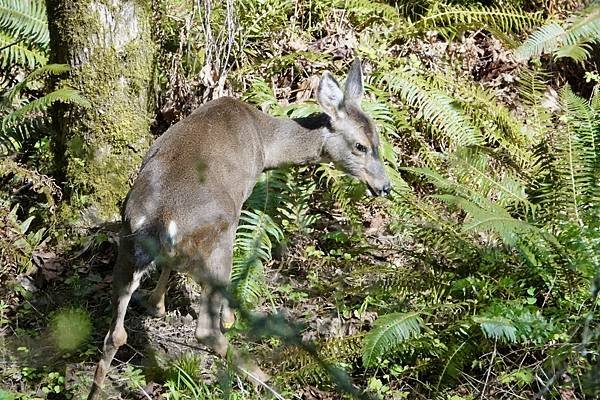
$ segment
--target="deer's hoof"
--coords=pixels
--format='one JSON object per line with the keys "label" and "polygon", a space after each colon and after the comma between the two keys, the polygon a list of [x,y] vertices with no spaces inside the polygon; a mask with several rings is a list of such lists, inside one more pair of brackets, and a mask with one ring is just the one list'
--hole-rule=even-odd
{"label": "deer's hoof", "polygon": [[161,317],[166,314],[166,310],[164,300],[156,299],[152,296],[152,292],[141,289],[135,292],[132,298],[132,302],[139,306],[144,310],[147,315],[154,317]]}
{"label": "deer's hoof", "polygon": [[161,317],[165,315],[166,311],[164,303],[158,303],[153,302],[151,297],[150,297],[147,302],[144,303],[144,307],[149,316],[156,317]]}
{"label": "deer's hoof", "polygon": [[264,372],[254,360],[250,359],[248,355],[236,355],[234,361],[237,365],[238,369],[242,372],[253,385],[259,386],[263,383],[267,382],[270,378],[268,374]]}
{"label": "deer's hoof", "polygon": [[216,331],[200,332],[197,329],[196,334],[197,340],[208,347],[217,354],[222,357],[226,356],[229,345],[228,340],[220,331]]}

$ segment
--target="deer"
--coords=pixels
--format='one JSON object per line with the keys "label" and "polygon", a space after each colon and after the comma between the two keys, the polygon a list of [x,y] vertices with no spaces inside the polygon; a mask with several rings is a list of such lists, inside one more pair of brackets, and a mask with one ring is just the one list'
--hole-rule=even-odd
{"label": "deer", "polygon": [[222,293],[210,290],[213,286],[228,287],[232,265],[234,239],[243,205],[263,171],[290,165],[304,165],[329,162],[365,184],[371,195],[384,196],[390,193],[391,185],[379,153],[379,138],[374,122],[361,108],[364,87],[361,61],[357,58],[351,66],[343,89],[329,70],[323,73],[316,92],[316,99],[323,112],[301,119],[275,118],[242,101],[229,97],[222,97],[206,103],[171,127],[152,144],[144,158],[137,177],[124,202],[118,252],[113,271],[112,292],[112,322],[103,344],[102,356],[97,365],[88,400],[97,399],[116,351],[128,341],[124,323],[128,305],[142,278],[152,266],[162,269],[157,284],[146,300],[147,309],[156,316],[165,315],[165,296],[171,271],[186,272],[203,287],[198,306],[195,336],[197,340],[219,356],[225,357],[229,346],[224,331],[234,323],[236,317]]}

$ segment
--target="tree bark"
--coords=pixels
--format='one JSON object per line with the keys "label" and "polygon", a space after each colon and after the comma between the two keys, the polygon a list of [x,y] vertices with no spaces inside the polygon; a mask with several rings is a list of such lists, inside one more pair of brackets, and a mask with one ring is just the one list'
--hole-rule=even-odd
{"label": "tree bark", "polygon": [[151,35],[151,0],[47,0],[52,62],[70,64],[71,70],[67,84],[81,92],[92,104],[92,108],[84,109],[67,106],[59,109],[54,117],[58,133],[54,145],[56,161],[63,179],[72,210],[83,211],[84,220],[87,224],[116,219],[120,202],[124,199],[132,179],[151,140],[149,104],[155,49]]}

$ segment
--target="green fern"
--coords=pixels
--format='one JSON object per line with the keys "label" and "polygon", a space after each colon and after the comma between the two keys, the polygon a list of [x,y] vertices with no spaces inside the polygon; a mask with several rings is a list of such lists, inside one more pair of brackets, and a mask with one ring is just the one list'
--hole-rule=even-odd
{"label": "green fern", "polygon": [[600,42],[600,2],[595,1],[583,10],[574,21],[562,26],[557,23],[553,22],[543,26],[533,33],[529,37],[520,47],[516,49],[515,54],[520,58],[526,60],[548,53],[553,53],[556,58],[568,57],[578,61],[586,60],[589,56],[589,44]]}
{"label": "green fern", "polygon": [[599,112],[592,106],[598,95],[596,91],[591,101],[587,101],[574,94],[568,86],[561,90],[560,101],[563,108],[563,129],[557,130],[547,142],[541,144],[536,154],[538,158],[537,165],[537,175],[532,184],[534,188],[533,195],[536,201],[545,207],[547,216],[555,218],[561,216],[571,218],[581,226],[585,225],[583,214],[600,199],[600,192],[598,181],[600,174],[600,160],[598,154],[598,148],[600,136]]}
{"label": "green fern", "polygon": [[65,88],[58,89],[30,102],[6,116],[2,121],[2,129],[19,122],[31,115],[43,112],[49,108],[53,104],[57,102],[76,104],[82,107],[90,107],[91,105],[88,100],[81,95],[80,92],[72,88],[64,87]]}
{"label": "green fern", "polygon": [[469,200],[461,197],[449,195],[436,195],[434,197],[450,204],[456,205],[460,207],[469,215],[470,219],[463,224],[463,230],[466,232],[489,232],[497,234],[507,245],[514,246],[521,235],[527,233],[531,234],[536,232],[535,227],[523,221],[514,218],[501,206],[488,202],[485,207],[480,206]]}
{"label": "green fern", "polygon": [[0,31],[0,48],[4,49],[0,51],[0,67],[5,69],[12,65],[18,64],[31,69],[38,65],[44,65],[47,61],[47,56],[45,51],[37,48],[32,48],[25,42],[20,41],[12,36]]}
{"label": "green fern", "polygon": [[278,209],[278,215],[284,228],[288,232],[296,232],[307,235],[313,233],[313,226],[318,219],[318,215],[314,213],[310,205],[310,201],[316,189],[316,184],[311,181],[304,183],[298,182],[290,177],[287,182],[285,193],[285,198],[281,203]]}
{"label": "green fern", "polygon": [[343,9],[348,10],[351,18],[357,21],[360,26],[367,22],[372,23],[374,18],[378,18],[382,22],[390,24],[406,22],[403,17],[399,14],[397,9],[384,2],[380,2],[367,0],[333,0],[333,6]]}
{"label": "green fern", "polygon": [[362,356],[363,364],[367,368],[375,365],[378,358],[387,353],[393,351],[403,342],[409,339],[420,335],[423,322],[418,312],[410,312],[408,313],[394,313],[381,316],[375,321],[374,326],[371,330],[365,337],[363,344],[363,352]]}
{"label": "green fern", "polygon": [[364,196],[366,192],[365,185],[355,179],[348,176],[342,171],[324,163],[316,170],[320,176],[320,180],[326,184],[327,190],[336,206],[340,208],[353,226],[358,229],[361,223],[360,216],[360,212],[357,206],[358,200]]}
{"label": "green fern", "polygon": [[0,29],[10,32],[15,36],[21,36],[38,44],[46,46],[49,41],[49,34],[47,26],[46,12],[45,3],[40,0],[0,0]]}
{"label": "green fern", "polygon": [[249,209],[259,210],[271,214],[276,210],[284,199],[284,192],[287,186],[288,181],[290,178],[288,172],[282,169],[277,169],[275,170],[267,171],[261,174],[251,194],[245,202],[245,207]]}
{"label": "green fern", "polygon": [[441,90],[452,92],[454,97],[459,103],[465,114],[473,125],[480,131],[489,147],[500,147],[504,157],[509,157],[522,168],[526,168],[532,156],[527,150],[526,146],[531,143],[531,138],[527,135],[523,124],[508,107],[499,102],[496,95],[490,90],[486,89],[480,84],[473,82],[465,82],[460,79],[455,79],[435,73],[431,78],[433,86]]}
{"label": "green fern", "polygon": [[498,317],[486,317],[474,316],[473,321],[478,324],[486,337],[490,339],[503,341],[507,343],[517,343],[517,329],[509,319],[497,316]]}
{"label": "green fern", "polygon": [[401,99],[417,110],[424,120],[430,124],[435,130],[445,136],[451,145],[461,147],[482,144],[481,132],[472,125],[459,106],[457,102],[445,93],[433,88],[423,79],[401,70],[398,70],[381,75],[378,83],[399,95]]}
{"label": "green fern", "polygon": [[323,366],[339,368],[343,370],[352,368],[356,360],[360,357],[362,348],[360,343],[364,337],[363,333],[358,334],[332,338],[321,340],[316,343],[317,350],[316,354],[318,358],[302,349],[295,347],[286,349],[280,357],[282,361],[276,367],[283,372],[276,378],[283,382],[296,381],[305,384],[324,384],[331,383],[333,378]]}
{"label": "green fern", "polygon": [[5,67],[16,64],[32,68],[46,63],[46,52],[49,41],[49,34],[47,26],[45,4],[42,0],[0,0],[0,66]]}
{"label": "green fern", "polygon": [[451,38],[464,31],[469,30],[485,29],[494,33],[498,33],[502,38],[507,38],[506,33],[520,33],[532,28],[543,21],[541,11],[531,13],[506,5],[501,7],[477,5],[464,6],[435,2],[425,15],[412,26],[404,29],[409,30],[415,29],[418,33],[430,30],[438,30],[444,37]]}
{"label": "green fern", "polygon": [[53,104],[58,102],[75,104],[82,107],[90,107],[89,101],[82,96],[79,91],[66,87],[56,90],[38,98],[30,99],[31,97],[24,94],[31,86],[35,87],[40,85],[39,81],[46,75],[59,75],[68,71],[69,67],[63,64],[49,64],[37,68],[18,83],[5,92],[0,102],[0,155],[4,156],[10,153],[19,151],[21,147],[35,131],[40,131],[45,125],[47,121],[46,111]]}
{"label": "green fern", "polygon": [[243,306],[250,308],[257,305],[258,301],[264,293],[265,286],[263,268],[263,262],[271,260],[272,238],[277,241],[281,240],[283,236],[281,229],[274,223],[270,216],[260,211],[243,210],[236,235],[234,250],[233,268],[231,274],[231,289]]}
{"label": "green fern", "polygon": [[54,76],[58,76],[67,72],[71,69],[67,64],[46,64],[35,69],[21,81],[9,90],[2,96],[1,103],[4,106],[9,106],[16,97],[21,94],[24,89],[30,84],[39,79],[43,78],[47,75]]}
{"label": "green fern", "polygon": [[0,121],[0,155],[4,156],[11,152],[18,151],[23,143],[24,143],[34,130],[40,129],[45,123],[45,111],[53,104],[58,102],[76,104],[82,107],[90,107],[89,101],[82,96],[79,91],[65,87],[49,93],[39,98],[26,103],[19,108],[4,115]]}

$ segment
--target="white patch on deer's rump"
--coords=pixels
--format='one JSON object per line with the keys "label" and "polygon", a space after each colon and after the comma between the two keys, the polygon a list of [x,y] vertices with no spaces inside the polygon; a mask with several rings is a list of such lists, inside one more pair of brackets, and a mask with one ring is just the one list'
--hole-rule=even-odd
{"label": "white patch on deer's rump", "polygon": [[175,239],[177,234],[177,226],[175,222],[176,221],[171,220],[169,223],[167,231],[171,243],[175,243]]}

